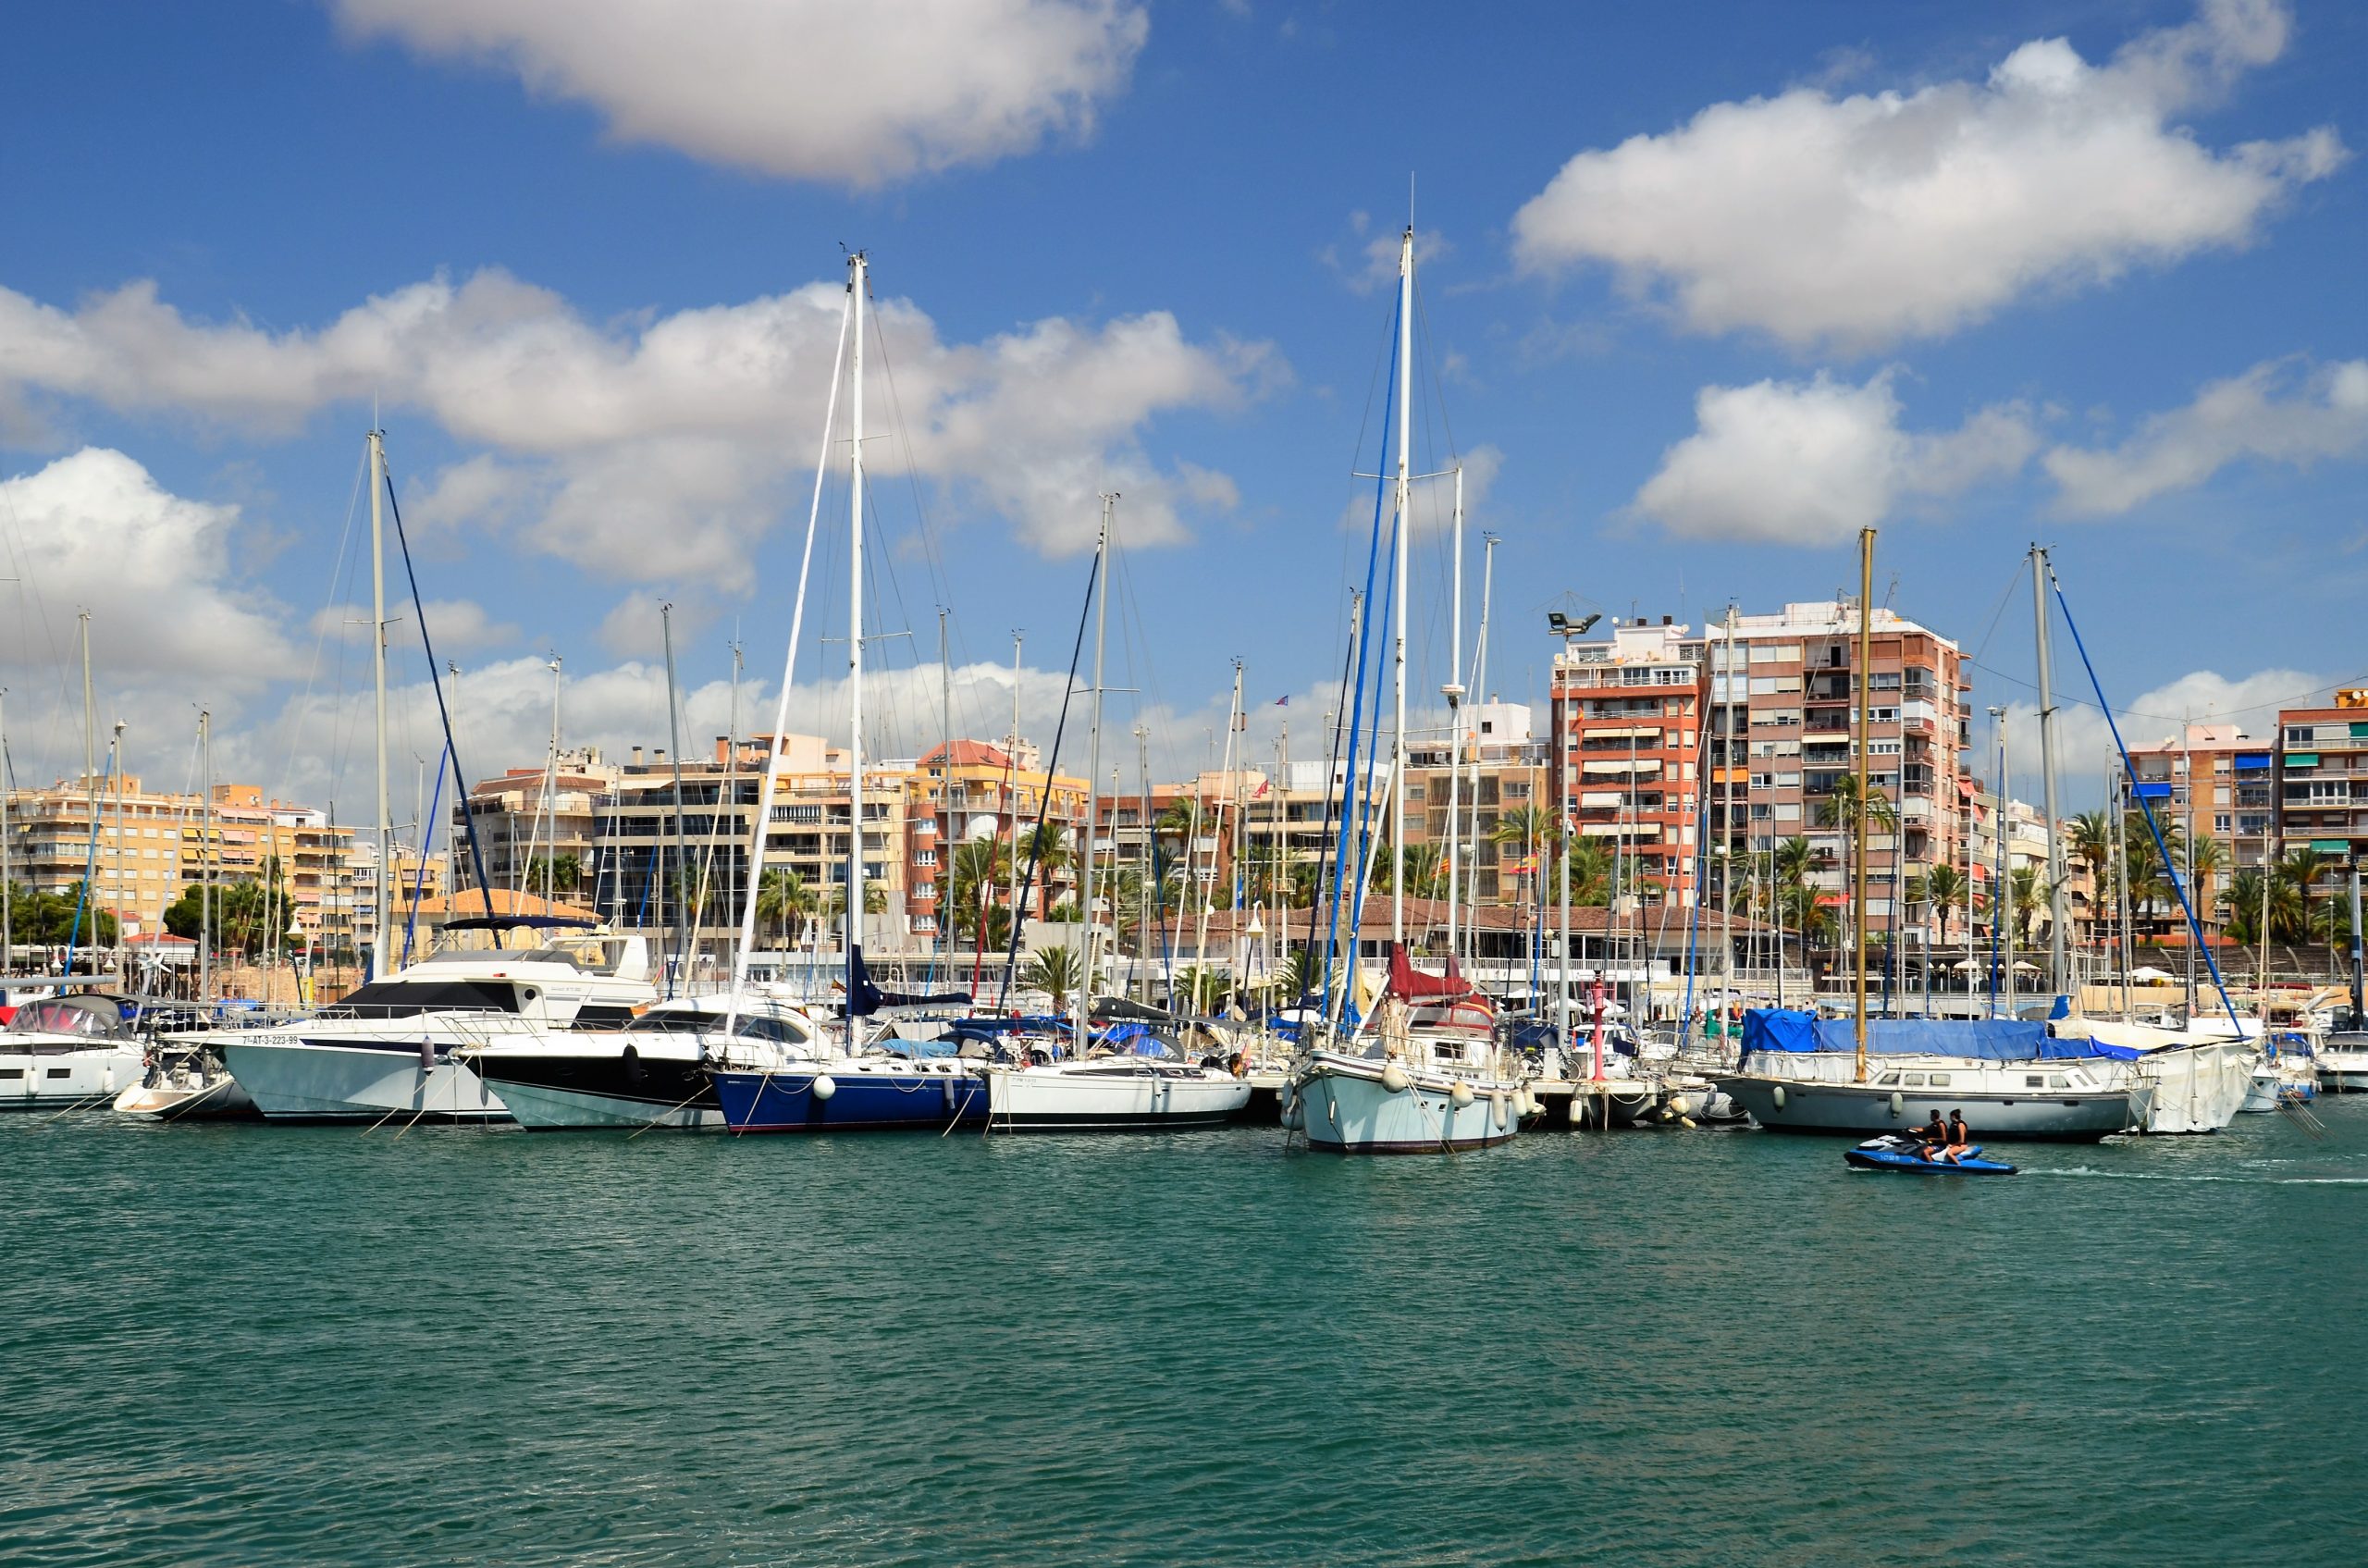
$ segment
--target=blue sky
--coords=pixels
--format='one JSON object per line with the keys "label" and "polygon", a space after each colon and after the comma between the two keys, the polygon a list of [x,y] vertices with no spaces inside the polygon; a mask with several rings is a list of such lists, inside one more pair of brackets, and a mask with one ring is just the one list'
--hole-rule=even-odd
{"label": "blue sky", "polygon": [[[1855,528],[1881,527],[1877,592],[1981,652],[1977,706],[2028,698],[2029,605],[2002,602],[2030,539],[2049,539],[2110,691],[2145,734],[2179,710],[2235,715],[2368,672],[2356,613],[2368,590],[2368,338],[2356,272],[2368,233],[2356,102],[2368,70],[2368,12],[2320,2],[1504,7],[947,0],[930,6],[721,5],[671,26],[623,0],[42,6],[13,19],[14,90],[0,105],[0,664],[19,782],[45,780],[80,749],[72,614],[92,608],[102,717],[125,717],[131,769],[179,783],[198,702],[218,714],[224,770],[355,813],[368,788],[348,509],[376,395],[443,656],[461,663],[464,756],[473,773],[540,761],[553,651],[564,659],[571,740],[664,744],[656,602],[672,599],[692,736],[722,730],[734,632],[747,650],[744,714],[769,710],[786,634],[845,244],[869,248],[905,433],[874,379],[879,626],[878,748],[915,752],[935,736],[934,605],[951,607],[962,728],[1000,732],[1012,626],[1027,627],[1026,728],[1049,739],[1101,488],[1125,491],[1114,723],[1149,726],[1156,769],[1198,762],[1241,658],[1264,748],[1287,715],[1308,755],[1338,661],[1362,469],[1380,460],[1374,382],[1392,306],[1384,271],[1413,182],[1423,247],[1424,463],[1460,446],[1471,485],[1470,632],[1482,528],[1500,535],[1493,688],[1533,696],[1552,604],[1690,618],[1829,595],[1855,577]],[[833,719],[845,602],[843,513],[822,533],[796,713]],[[1425,689],[1445,677],[1446,563],[1425,497],[1411,606]],[[409,623],[398,630],[399,757],[434,749]],[[2093,768],[2097,726],[2075,716],[2075,758]]]}

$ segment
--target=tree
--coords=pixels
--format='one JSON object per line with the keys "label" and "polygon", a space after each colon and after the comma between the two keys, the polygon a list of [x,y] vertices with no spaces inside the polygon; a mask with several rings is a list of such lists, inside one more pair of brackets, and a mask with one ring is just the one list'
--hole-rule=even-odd
{"label": "tree", "polygon": [[[2314,927],[2312,888],[2325,862],[2319,852],[2305,846],[2288,850],[2274,866],[2273,913],[2272,932],[2283,932],[2289,940],[2303,940]],[[2289,909],[2288,923],[2281,928],[2277,916],[2281,907]]]}
{"label": "tree", "polygon": [[1065,945],[1043,948],[1034,953],[1021,977],[1021,984],[1048,994],[1054,1014],[1066,1011],[1069,996],[1078,990],[1082,973],[1081,960],[1076,949]]}
{"label": "tree", "polygon": [[819,901],[815,890],[799,872],[792,869],[778,867],[765,870],[759,878],[757,899],[758,920],[774,928],[780,946],[795,947],[808,921],[817,911]]}
{"label": "tree", "polygon": [[1182,970],[1176,977],[1171,998],[1172,1005],[1198,1014],[1214,1014],[1230,990],[1230,981],[1222,971],[1200,966],[1191,966]]}
{"label": "tree", "polygon": [[[867,915],[885,914],[887,907],[887,896],[885,887],[879,882],[867,880],[864,885],[864,910]],[[846,890],[843,884],[832,889],[828,912],[829,917],[834,920],[843,919],[846,912]]]}
{"label": "tree", "polygon": [[[1406,884],[1404,893],[1411,897],[1436,898],[1444,896],[1446,879],[1440,846],[1429,842],[1405,846],[1402,856]],[[1390,845],[1385,841],[1376,846],[1372,873],[1372,889],[1378,894],[1389,892],[1395,861]]]}
{"label": "tree", "polygon": [[1516,903],[1527,902],[1521,893],[1528,878],[1538,873],[1538,858],[1551,835],[1554,825],[1548,809],[1533,803],[1506,809],[1487,833],[1488,841],[1509,854],[1516,862]]}
{"label": "tree", "polygon": [[579,856],[574,852],[564,852],[554,856],[536,856],[529,858],[526,869],[526,886],[530,893],[549,886],[553,895],[574,893],[581,886],[582,865]]}
{"label": "tree", "polygon": [[2028,866],[2015,869],[2009,873],[2017,940],[2027,946],[2036,945],[2038,932],[2050,913],[2051,896],[2050,884],[2043,880],[2039,867]]}
{"label": "tree", "polygon": [[992,907],[1006,883],[1010,866],[1007,845],[993,839],[974,839],[955,846],[946,872],[941,907],[950,909],[956,931],[974,932],[982,907]]}
{"label": "tree", "polygon": [[1939,940],[1943,945],[1948,942],[1949,913],[1964,905],[1969,889],[1965,874],[1953,865],[1944,863],[1935,866],[1919,880],[1919,885],[1912,890],[1911,895],[1918,897],[1931,908],[1939,920]]}

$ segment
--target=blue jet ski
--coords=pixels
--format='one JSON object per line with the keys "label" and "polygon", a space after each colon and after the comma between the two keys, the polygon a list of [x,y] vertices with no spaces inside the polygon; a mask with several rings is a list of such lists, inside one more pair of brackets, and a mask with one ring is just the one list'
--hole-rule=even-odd
{"label": "blue jet ski", "polygon": [[1870,1170],[1892,1170],[1932,1174],[1981,1175],[2016,1175],[2016,1167],[1982,1158],[1982,1146],[1971,1145],[1966,1154],[1955,1160],[1925,1157],[1922,1140],[1893,1135],[1870,1139],[1845,1152],[1845,1162],[1853,1167]]}

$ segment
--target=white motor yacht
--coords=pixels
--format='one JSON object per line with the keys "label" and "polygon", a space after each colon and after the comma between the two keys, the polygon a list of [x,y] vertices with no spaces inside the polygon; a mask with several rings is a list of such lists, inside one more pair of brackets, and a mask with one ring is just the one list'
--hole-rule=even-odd
{"label": "white motor yacht", "polygon": [[111,994],[85,993],[41,996],[19,1004],[5,1031],[0,1031],[0,1109],[56,1110],[109,1098],[144,1077],[144,1053],[127,1019],[133,1005]]}
{"label": "white motor yacht", "polygon": [[[509,1108],[467,1063],[465,1052],[496,1043],[574,1028],[618,1028],[656,999],[644,937],[591,934],[525,949],[448,950],[363,987],[314,1015],[266,1029],[219,1032],[208,1040],[267,1119],[375,1122],[394,1117],[440,1122],[487,1122],[511,1119]],[[482,920],[454,923],[454,929],[485,929]]]}

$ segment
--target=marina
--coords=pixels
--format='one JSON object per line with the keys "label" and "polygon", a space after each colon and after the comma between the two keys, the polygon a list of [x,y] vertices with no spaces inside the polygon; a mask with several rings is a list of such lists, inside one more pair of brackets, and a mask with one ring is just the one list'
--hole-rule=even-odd
{"label": "marina", "polygon": [[0,1568],[1393,1568],[2288,1565],[2368,1562],[2368,1265],[2355,1242],[2368,1206],[2368,6],[2304,0],[1496,7],[1128,0],[305,0],[256,6],[16,7],[0,140]]}

